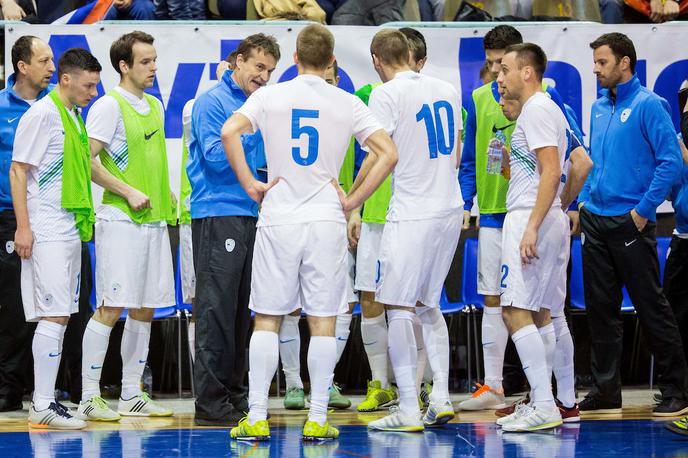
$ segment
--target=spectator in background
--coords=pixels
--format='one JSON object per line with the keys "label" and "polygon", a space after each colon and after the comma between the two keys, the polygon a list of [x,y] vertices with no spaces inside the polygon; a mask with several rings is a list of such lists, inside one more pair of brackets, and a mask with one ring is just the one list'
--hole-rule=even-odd
{"label": "spectator in background", "polygon": [[[637,59],[634,44],[627,36],[620,33],[604,34],[589,45],[593,48],[594,72],[603,90],[602,95],[592,106],[590,134],[590,149],[594,167],[579,197],[580,221],[584,235],[582,246],[585,299],[591,338],[591,368],[594,385],[580,405],[580,413],[620,413],[622,404],[621,371],[623,332],[620,310],[622,299],[622,287],[626,286],[650,350],[655,357],[662,400],[653,410],[653,416],[678,416],[688,414],[688,402],[686,398],[686,362],[680,344],[681,340],[675,317],[661,287],[655,232],[656,208],[663,202],[681,173],[682,160],[667,102],[641,85],[635,71]],[[634,151],[630,161],[628,151]]]}
{"label": "spectator in background", "polygon": [[603,22],[607,24],[648,22],[649,21],[659,23],[673,20],[681,15],[683,19],[688,13],[688,0],[600,0],[599,3]]}
{"label": "spectator in background", "polygon": [[106,20],[155,20],[155,5],[153,4],[153,0],[114,0],[112,6],[104,18]]}
{"label": "spectator in background", "polygon": [[624,23],[624,0],[599,0],[600,14],[601,12],[602,22],[606,24],[617,24]]}
{"label": "spectator in background", "polygon": [[327,24],[331,23],[333,15],[337,9],[343,5],[347,0],[317,0],[318,5],[325,11],[326,15],[326,20]]}
{"label": "spectator in background", "polygon": [[403,21],[403,14],[404,0],[349,0],[333,14],[332,21],[332,25],[380,25],[388,22]]}
{"label": "spectator in background", "polygon": [[443,21],[444,11],[444,0],[418,0],[419,9],[420,11],[421,21],[426,22],[439,21]]}
{"label": "spectator in background", "polygon": [[[205,0],[153,0],[155,8],[155,17],[159,20],[206,20]],[[127,0],[115,0],[126,2]],[[145,0],[133,0],[136,2]],[[244,11],[246,2],[244,0]],[[245,10],[244,17],[239,19],[245,19]],[[221,0],[217,1],[221,4]]]}

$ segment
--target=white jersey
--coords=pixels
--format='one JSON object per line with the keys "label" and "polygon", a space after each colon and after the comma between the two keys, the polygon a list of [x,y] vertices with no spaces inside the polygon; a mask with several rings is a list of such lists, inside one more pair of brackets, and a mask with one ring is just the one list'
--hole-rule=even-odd
{"label": "white jersey", "polygon": [[453,86],[439,79],[409,71],[399,73],[391,80],[379,86],[372,91],[369,102],[370,109],[393,139],[398,149],[398,161],[393,173],[392,194],[386,221],[415,220],[442,217],[458,210],[463,204],[458,180],[457,159],[457,150],[460,140],[459,132],[462,128],[461,107],[460,97]]}
{"label": "white jersey", "polygon": [[[27,178],[27,203],[30,225],[36,242],[79,240],[79,235],[73,214],[63,209],[61,204],[64,145],[65,135],[59,111],[51,97],[46,96],[32,105],[19,121],[14,141],[12,160],[31,165]],[[73,111],[67,110],[79,130],[80,126]]]}
{"label": "white jersey", "polygon": [[327,83],[322,78],[312,75],[299,75],[293,80],[264,87],[253,93],[238,111],[250,120],[254,132],[261,131],[265,146],[269,182],[279,177],[279,182],[267,192],[261,207],[258,226],[266,226],[324,221],[345,222],[341,204],[332,180],[337,180],[352,134],[362,145],[373,132],[382,129],[370,111],[359,98]]}
{"label": "white jersey", "polygon": [[[95,101],[89,111],[86,123],[88,136],[103,143],[107,152],[122,171],[128,167],[128,144],[126,138],[126,132],[119,104],[115,98],[107,94]],[[140,98],[117,85],[114,89],[141,115],[147,115],[150,111],[150,107],[145,96]],[[96,210],[96,215],[100,220],[119,221],[131,221],[130,217],[123,211],[111,205],[100,205]],[[156,99],[159,105],[160,112],[164,127],[164,109],[162,103]],[[153,225],[166,225],[165,221]]]}
{"label": "white jersey", "polygon": [[[557,147],[560,166],[563,172],[568,143],[568,123],[560,108],[543,92],[537,92],[524,104],[511,139],[510,167],[511,175],[506,199],[507,211],[518,209],[531,209],[535,206],[540,179],[540,175],[535,150],[541,148],[549,146]],[[560,207],[560,196],[561,186],[551,207]]]}
{"label": "white jersey", "polygon": [[[184,140],[186,144],[187,150],[190,151],[192,114],[192,110],[195,103],[196,99],[190,99],[184,106],[182,112],[182,124]],[[186,163],[181,166],[185,167]]]}

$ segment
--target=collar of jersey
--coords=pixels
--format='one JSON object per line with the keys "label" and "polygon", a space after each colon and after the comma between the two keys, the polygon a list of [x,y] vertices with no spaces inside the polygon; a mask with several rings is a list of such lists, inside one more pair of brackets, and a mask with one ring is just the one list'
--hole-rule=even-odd
{"label": "collar of jersey", "polygon": [[420,76],[420,74],[415,72],[411,70],[407,70],[409,71],[397,72],[394,78],[408,78],[406,79],[416,78]]}

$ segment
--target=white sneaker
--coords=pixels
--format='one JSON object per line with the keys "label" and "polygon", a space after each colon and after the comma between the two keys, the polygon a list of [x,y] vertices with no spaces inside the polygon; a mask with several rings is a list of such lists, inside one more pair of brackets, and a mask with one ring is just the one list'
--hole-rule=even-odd
{"label": "white sneaker", "polygon": [[555,408],[554,410],[539,408],[535,406],[526,406],[522,411],[519,417],[502,425],[502,430],[508,432],[524,432],[535,431],[553,428],[562,425],[562,419],[559,410]]}
{"label": "white sneaker", "polygon": [[37,429],[52,429],[75,430],[82,429],[87,426],[86,422],[73,416],[67,407],[57,402],[52,402],[47,409],[37,411],[32,401],[29,411],[29,427]]}
{"label": "white sneaker", "polygon": [[452,403],[449,400],[442,403],[435,403],[431,401],[423,418],[423,422],[425,426],[439,426],[445,424],[454,418],[455,418],[455,414]]}
{"label": "white sneaker", "polygon": [[396,406],[391,406],[389,410],[390,414],[378,420],[373,421],[367,424],[369,429],[384,431],[411,432],[422,432],[424,429],[423,421],[420,414],[412,415],[406,415]]}
{"label": "white sneaker", "polygon": [[82,420],[101,421],[115,421],[120,420],[121,416],[117,413],[108,407],[107,403],[101,396],[95,395],[86,401],[79,404],[76,416]]}
{"label": "white sneaker", "polygon": [[173,412],[153,402],[146,392],[127,400],[120,398],[118,408],[118,413],[123,416],[135,416],[158,417],[163,417],[172,416]]}
{"label": "white sneaker", "polygon": [[496,423],[497,425],[501,426],[518,418],[527,410],[524,409],[530,405],[524,402],[520,402],[516,404],[515,409],[513,413],[503,417],[497,418]]}
{"label": "white sneaker", "polygon": [[494,390],[488,385],[483,385],[477,384],[478,389],[472,394],[471,398],[462,401],[458,406],[459,410],[474,411],[500,409],[507,407],[503,390],[500,392]]}

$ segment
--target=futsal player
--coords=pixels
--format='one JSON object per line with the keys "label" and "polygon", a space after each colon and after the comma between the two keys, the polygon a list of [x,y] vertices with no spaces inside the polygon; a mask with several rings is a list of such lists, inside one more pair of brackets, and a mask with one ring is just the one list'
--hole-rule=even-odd
{"label": "futsal player", "polygon": [[58,85],[49,95],[34,103],[20,120],[15,137],[11,168],[9,176],[17,224],[15,248],[22,261],[21,282],[22,298],[26,320],[37,323],[32,346],[34,362],[34,391],[29,413],[29,427],[44,429],[83,429],[86,425],[55,399],[55,383],[60,363],[64,333],[71,314],[77,312],[80,285],[81,241],[89,241],[92,236],[94,218],[90,184],[90,155],[88,150],[86,129],[78,109],[87,105],[97,94],[101,66],[95,57],[84,49],[72,48],[64,52],[58,62]]}
{"label": "futsal player", "polygon": [[[174,198],[170,190],[164,123],[164,110],[160,101],[143,91],[153,86],[157,68],[154,38],[145,32],[135,31],[122,36],[112,43],[110,50],[111,63],[120,77],[120,83],[94,104],[88,115],[89,141],[92,158],[93,181],[104,188],[103,201],[96,213],[96,275],[97,309],[87,326],[83,339],[82,376],[82,397],[78,412],[83,419],[99,421],[116,421],[122,416],[170,416],[173,412],[157,404],[141,388],[141,377],[147,361],[152,321],[155,308],[175,305],[172,259],[167,224],[177,224]],[[128,309],[121,345],[122,371],[122,387],[117,412],[111,410],[100,394],[100,379],[111,331],[125,308]]]}
{"label": "futsal player", "polygon": [[[382,237],[380,253],[380,276],[376,290],[376,300],[385,305],[389,326],[388,340],[389,354],[399,392],[399,407],[390,410],[390,415],[369,423],[368,428],[389,431],[423,431],[424,425],[433,426],[445,423],[455,417],[448,391],[448,375],[449,363],[447,326],[439,309],[441,290],[458,243],[461,227],[461,196],[457,179],[462,122],[460,116],[460,98],[454,87],[444,81],[414,72],[409,65],[409,45],[404,33],[387,28],[377,33],[371,44],[372,63],[384,83],[372,91],[369,107],[391,135],[399,151],[399,161],[394,172],[392,196]],[[416,385],[417,365],[417,350],[413,326],[416,310],[423,324],[423,337],[433,375],[433,388],[427,413],[421,418]],[[410,245],[417,246],[419,250],[408,250]]]}
{"label": "futsal player", "polygon": [[[308,354],[308,365],[311,383],[311,407],[303,431],[304,440],[329,440],[338,437],[339,432],[327,422],[328,389],[331,385],[336,357],[335,320],[346,309],[347,261],[346,223],[344,213],[358,206],[390,173],[396,161],[396,148],[366,107],[357,98],[326,83],[323,74],[333,61],[334,37],[324,26],[310,24],[297,37],[295,60],[300,74],[295,79],[257,90],[223,126],[222,137],[229,161],[241,185],[256,202],[262,202],[254,251],[250,307],[256,313],[255,324],[249,347],[249,413],[230,434],[235,439],[266,440],[271,435],[267,421],[268,390],[278,364],[278,333],[282,317],[294,311],[300,297],[303,310],[308,316],[311,338]],[[339,187],[337,179],[351,135],[370,148],[374,158],[360,172],[349,196],[344,196]],[[258,182],[248,168],[240,140],[243,132],[263,132],[270,184]],[[291,148],[290,154],[283,154],[285,145]]]}
{"label": "futsal player", "polygon": [[509,46],[501,61],[501,69],[497,81],[504,93],[503,97],[517,99],[523,107],[511,138],[510,169],[510,181],[506,199],[507,215],[504,222],[502,246],[502,291],[501,302],[503,318],[518,352],[532,392],[531,404],[521,404],[515,412],[496,421],[504,431],[531,431],[552,428],[562,424],[562,417],[554,401],[543,338],[535,324],[538,319],[548,315],[547,302],[552,296],[551,290],[565,284],[569,245],[568,217],[561,211],[560,184],[568,144],[567,133],[568,124],[561,110],[542,89],[542,79],[547,63],[546,55],[537,45],[526,43]]}

